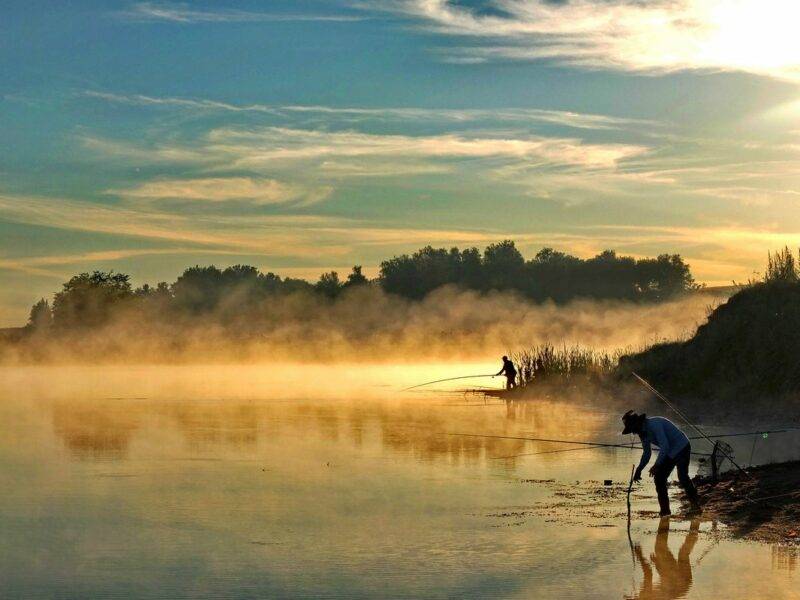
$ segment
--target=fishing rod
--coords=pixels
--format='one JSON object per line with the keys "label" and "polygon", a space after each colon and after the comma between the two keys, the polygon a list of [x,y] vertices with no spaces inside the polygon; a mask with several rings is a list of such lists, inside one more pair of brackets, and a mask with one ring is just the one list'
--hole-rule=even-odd
{"label": "fishing rod", "polygon": [[432,381],[427,382],[409,387],[402,390],[400,390],[404,392],[421,387],[438,383],[471,378],[491,377],[495,377],[497,374],[481,374],[479,375],[471,375],[448,378]]}
{"label": "fishing rod", "polygon": [[[645,387],[664,403],[674,412],[688,425],[707,441],[713,445],[714,443],[711,438],[707,435],[698,427],[691,422],[686,415],[671,403],[667,398],[644,379],[636,373],[632,371],[632,375]],[[748,473],[720,446],[718,446],[719,451],[743,474],[752,479],[752,475]]]}
{"label": "fishing rod", "polygon": [[[594,448],[611,448],[638,449],[642,447],[630,444],[621,444],[598,442],[568,440],[547,438],[523,437],[477,434],[444,432],[443,435],[470,437],[475,437],[529,441],[572,444],[582,446],[582,448],[573,448],[562,450],[560,452]],[[709,454],[697,453],[692,453],[700,455],[709,456]],[[493,457],[496,458],[513,458],[511,457]]]}
{"label": "fishing rod", "polygon": [[[595,449],[603,447],[592,444],[588,446],[582,446],[578,448],[572,448],[526,453],[495,457],[488,457],[491,459],[505,459],[529,456],[533,456],[547,454],[561,453],[585,450],[591,449]],[[625,445],[620,444],[615,446],[608,446],[629,449],[641,449],[640,445],[629,444]],[[690,453],[695,456],[704,456],[708,457],[712,454],[694,451]]]}
{"label": "fishing rod", "polygon": [[557,439],[545,438],[508,436],[464,433],[457,433],[445,432],[444,435],[470,437],[491,438],[530,441],[575,444],[575,445],[597,447],[607,447],[631,449],[631,445],[597,442],[581,441]]}
{"label": "fishing rod", "polygon": [[788,429],[766,430],[722,434],[718,434],[703,436],[689,436],[690,441],[691,440],[710,438],[714,439],[719,438],[735,437],[755,435],[762,435],[781,433],[786,433],[799,430],[796,428],[786,428]]}

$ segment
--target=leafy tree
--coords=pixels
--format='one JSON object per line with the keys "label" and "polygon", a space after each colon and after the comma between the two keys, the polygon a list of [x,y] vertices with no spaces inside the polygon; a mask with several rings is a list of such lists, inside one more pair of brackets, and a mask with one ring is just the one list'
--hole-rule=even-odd
{"label": "leafy tree", "polygon": [[35,331],[43,331],[48,329],[51,327],[53,320],[53,315],[48,301],[42,298],[32,306],[28,322],[28,327]]}
{"label": "leafy tree", "polygon": [[172,285],[172,292],[176,309],[190,313],[200,313],[212,311],[218,306],[222,290],[223,273],[214,265],[206,267],[197,266],[186,269],[182,275]]}
{"label": "leafy tree", "polygon": [[417,266],[414,260],[407,255],[402,255],[382,262],[380,266],[380,275],[379,280],[384,290],[390,293],[414,299],[419,299],[423,297],[425,293],[420,284]]}
{"label": "leafy tree", "polygon": [[352,287],[357,286],[364,285],[368,284],[368,280],[362,273],[362,265],[356,265],[352,267],[352,272],[348,275],[347,280],[344,285],[344,287]]}
{"label": "leafy tree", "polygon": [[678,254],[663,254],[654,259],[640,259],[636,264],[637,277],[636,286],[641,295],[649,299],[662,300],[675,296],[697,287],[691,274],[689,267]]}
{"label": "leafy tree", "polygon": [[342,288],[342,284],[339,279],[338,273],[332,270],[331,272],[323,273],[315,285],[315,289],[320,293],[330,298],[335,298],[340,292]]}
{"label": "leafy tree", "polygon": [[112,310],[133,297],[128,275],[120,273],[95,271],[91,274],[82,273],[71,278],[55,296],[52,309],[54,325],[58,327],[90,327],[103,325],[109,320]]}
{"label": "leafy tree", "polygon": [[483,262],[483,268],[485,276],[485,281],[487,289],[521,289],[525,265],[525,261],[522,255],[511,240],[505,240],[499,243],[489,245],[484,251]]}
{"label": "leafy tree", "polygon": [[[484,270],[480,252],[477,248],[473,247],[461,251],[458,259],[459,265],[459,271],[458,282],[465,287],[471,289],[480,289],[484,287]],[[450,253],[455,254],[459,252],[458,248],[453,248]]]}

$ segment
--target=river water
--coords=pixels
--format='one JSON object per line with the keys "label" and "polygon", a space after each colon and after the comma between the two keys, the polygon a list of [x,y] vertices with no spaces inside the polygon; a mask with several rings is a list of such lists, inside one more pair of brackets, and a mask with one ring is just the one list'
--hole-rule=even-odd
{"label": "river water", "polygon": [[[0,598],[402,598],[800,598],[797,548],[731,541],[720,523],[674,519],[662,522],[650,512],[658,508],[650,481],[633,493],[634,516],[628,536],[624,488],[638,451],[626,449],[565,450],[563,445],[457,435],[451,433],[627,441],[619,436],[619,409],[597,406],[591,399],[546,398],[511,405],[441,388],[403,395],[396,391],[411,383],[499,367],[484,364],[380,367],[279,365],[164,367],[0,368],[0,471],[4,487],[0,503]],[[737,457],[763,463],[798,445],[774,440],[737,439]]]}

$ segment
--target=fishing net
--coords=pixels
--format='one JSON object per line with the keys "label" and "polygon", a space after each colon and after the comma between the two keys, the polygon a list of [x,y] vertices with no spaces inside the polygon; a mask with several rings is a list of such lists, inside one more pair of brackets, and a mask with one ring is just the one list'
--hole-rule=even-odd
{"label": "fishing net", "polygon": [[722,441],[716,441],[710,456],[703,456],[698,461],[698,475],[705,477],[715,477],[722,473],[724,468],[732,468],[733,466],[730,459],[735,460],[734,451],[730,444]]}

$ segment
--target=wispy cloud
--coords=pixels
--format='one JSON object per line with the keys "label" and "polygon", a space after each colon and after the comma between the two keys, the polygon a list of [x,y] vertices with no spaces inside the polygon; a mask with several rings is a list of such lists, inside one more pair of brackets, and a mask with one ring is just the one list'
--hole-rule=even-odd
{"label": "wispy cloud", "polygon": [[206,99],[170,97],[157,97],[135,94],[117,94],[90,90],[82,93],[86,96],[110,102],[139,106],[172,107],[190,110],[241,113],[259,113],[276,116],[308,115],[323,116],[351,121],[366,120],[430,121],[452,123],[482,121],[523,123],[528,122],[538,122],[580,129],[604,130],[643,126],[654,127],[661,126],[657,121],[566,111],[529,108],[468,109],[396,107],[368,108],[362,107],[339,107],[312,105],[287,105],[235,104]]}
{"label": "wispy cloud", "polygon": [[[4,195],[0,194],[0,220],[71,231],[111,234],[122,238],[131,237],[160,243],[171,242],[175,247],[149,250],[118,251],[67,255],[4,258],[0,263],[0,268],[26,270],[31,273],[55,275],[48,266],[95,261],[101,262],[120,259],[139,254],[195,253],[199,254],[256,255],[272,258],[281,257],[330,265],[332,260],[339,264],[348,256],[362,263],[357,250],[367,248],[393,248],[429,244],[485,244],[505,238],[509,233],[488,229],[447,229],[386,226],[375,222],[326,216],[205,216],[166,213],[149,204],[139,207],[98,204],[62,198]],[[512,236],[523,243],[539,238],[534,234],[519,232]]]}
{"label": "wispy cloud", "polygon": [[373,222],[331,217],[227,217],[210,219],[160,213],[149,205],[139,210],[116,206],[106,206],[60,198],[25,197],[0,195],[0,220],[74,231],[105,233],[175,244],[173,248],[133,249],[26,257],[0,257],[0,268],[41,276],[64,278],[73,271],[62,267],[93,268],[100,264],[140,256],[164,254],[250,256],[257,255],[268,261],[281,256],[316,272],[350,262],[363,263],[368,256],[376,257],[429,244],[437,246],[480,246],[510,237],[528,254],[547,244],[585,257],[607,248],[636,256],[679,251],[687,258],[699,280],[717,284],[744,279],[763,264],[766,249],[800,245],[800,230],[780,227],[749,227],[731,224],[689,226],[613,225],[601,224],[531,232],[489,229],[446,229],[385,226]]}
{"label": "wispy cloud", "polygon": [[796,81],[800,80],[800,50],[795,25],[800,19],[800,5],[782,0],[656,0],[645,2],[625,0],[573,0],[565,3],[542,0],[487,0],[482,10],[449,0],[379,0],[359,3],[362,8],[387,10],[419,20],[427,29],[441,34],[475,38],[480,43],[458,49],[452,56],[462,62],[475,62],[499,59],[542,60],[590,68],[604,68],[646,73],[659,73],[690,69],[742,71]]}
{"label": "wispy cloud", "polygon": [[168,249],[158,248],[145,248],[143,249],[124,249],[67,254],[36,256],[10,257],[0,257],[0,270],[6,270],[17,271],[33,275],[62,279],[65,279],[75,273],[58,267],[89,265],[95,265],[144,256],[163,255],[197,254],[197,249],[175,248]]}
{"label": "wispy cloud", "polygon": [[143,206],[101,204],[68,199],[27,196],[0,195],[0,218],[7,221],[67,230],[110,234],[115,236],[143,238],[184,245],[193,245],[199,248],[257,253],[278,256],[317,256],[321,247],[333,254],[342,252],[342,245],[332,240],[326,245],[325,240],[315,247],[313,233],[324,226],[344,225],[348,219],[307,215],[234,215],[178,213],[160,209],[148,203]]}
{"label": "wispy cloud", "polygon": [[[323,187],[336,186],[345,179],[438,176],[444,185],[461,186],[466,181],[490,180],[516,193],[572,205],[606,199],[668,193],[694,196],[698,201],[713,199],[748,206],[793,202],[800,187],[800,173],[797,169],[798,144],[773,144],[746,139],[698,138],[667,134],[656,124],[605,116],[533,109],[489,110],[302,106],[232,105],[206,100],[89,93],[104,101],[229,112],[258,111],[290,126],[219,126],[191,140],[176,141],[168,136],[150,143],[135,143],[85,137],[83,144],[105,160],[115,158],[148,165],[161,163],[198,168],[207,178],[209,174],[237,172],[261,177],[310,180]],[[375,129],[397,130],[395,124],[361,123],[365,119],[396,121],[397,125],[458,132],[421,135],[374,133]],[[571,135],[541,134],[527,125],[534,120],[572,127]],[[315,115],[313,121],[299,119],[295,116]]]}
{"label": "wispy cloud", "polygon": [[165,200],[178,200],[219,203],[235,201],[243,201],[258,205],[293,204],[309,205],[325,199],[330,193],[330,188],[320,188],[310,189],[303,186],[288,184],[272,179],[245,177],[178,179],[160,179],[145,182],[130,188],[108,190],[107,193],[130,199],[150,201]]}
{"label": "wispy cloud", "polygon": [[245,11],[231,8],[196,8],[187,3],[173,3],[142,2],[134,4],[128,9],[117,14],[122,17],[139,21],[162,21],[187,24],[196,23],[275,22],[306,21],[338,22],[349,22],[362,20],[366,17],[356,15],[338,14],[275,13]]}
{"label": "wispy cloud", "polygon": [[537,136],[514,137],[473,137],[451,134],[428,136],[380,135],[352,131],[336,132],[270,127],[254,130],[216,129],[209,133],[208,139],[211,146],[231,156],[235,167],[254,167],[287,162],[326,159],[333,157],[401,157],[439,159],[504,158],[520,160],[538,160],[558,164],[579,165],[589,168],[612,168],[619,162],[647,151],[646,147],[629,144],[593,144],[570,138],[553,138]]}

